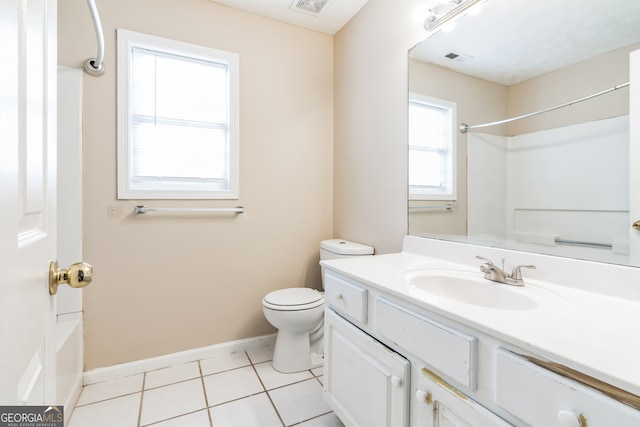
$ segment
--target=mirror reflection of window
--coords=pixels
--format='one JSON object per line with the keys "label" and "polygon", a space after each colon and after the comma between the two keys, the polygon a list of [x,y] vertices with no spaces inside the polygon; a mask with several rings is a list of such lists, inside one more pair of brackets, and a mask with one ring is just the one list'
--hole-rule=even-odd
{"label": "mirror reflection of window", "polygon": [[411,200],[456,200],[455,175],[456,134],[455,130],[456,116],[456,103],[418,94],[411,93],[409,99],[409,150],[408,154],[409,172],[409,196]]}

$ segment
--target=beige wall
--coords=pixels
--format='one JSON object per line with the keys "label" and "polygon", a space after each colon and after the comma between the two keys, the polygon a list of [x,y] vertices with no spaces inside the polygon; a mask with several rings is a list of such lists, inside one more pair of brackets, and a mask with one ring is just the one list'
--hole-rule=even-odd
{"label": "beige wall", "polygon": [[[573,65],[509,87],[509,106],[508,117],[513,117],[572,101],[629,81],[629,52],[639,49],[640,44],[626,48],[622,48],[581,63]],[[614,92],[565,108],[526,119],[513,122],[508,125],[508,135],[515,135],[607,118],[629,114],[629,89],[625,88]]]}
{"label": "beige wall", "polygon": [[[105,75],[99,78],[84,76],[84,259],[95,266],[95,281],[84,293],[86,337],[86,370],[218,343],[275,332],[262,316],[261,298],[272,289],[295,286],[320,287],[319,241],[333,236],[333,37],[228,8],[207,0],[98,0],[106,40]],[[135,216],[131,213],[136,204],[173,207],[234,206],[236,201],[120,201],[116,199],[116,27],[240,53],[240,201],[247,213],[240,215],[147,214]],[[59,63],[78,68],[97,51],[90,17],[85,0],[66,0],[59,3]]]}
{"label": "beige wall", "polygon": [[377,254],[401,250],[403,235],[407,233],[407,171],[406,167],[407,139],[407,51],[426,36],[421,22],[426,15],[416,16],[416,10],[421,9],[426,13],[427,2],[415,0],[370,0],[356,16],[335,36],[335,77],[334,231],[337,236],[374,245]]}

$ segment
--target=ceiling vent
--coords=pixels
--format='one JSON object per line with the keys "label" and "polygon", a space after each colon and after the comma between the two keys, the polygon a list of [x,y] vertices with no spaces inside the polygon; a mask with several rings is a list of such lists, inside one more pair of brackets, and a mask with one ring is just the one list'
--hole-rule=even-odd
{"label": "ceiling vent", "polygon": [[446,58],[457,62],[462,62],[468,60],[473,59],[473,57],[469,55],[464,54],[457,52],[451,52],[443,56]]}
{"label": "ceiling vent", "polygon": [[291,9],[309,14],[318,15],[330,0],[294,0],[290,7]]}

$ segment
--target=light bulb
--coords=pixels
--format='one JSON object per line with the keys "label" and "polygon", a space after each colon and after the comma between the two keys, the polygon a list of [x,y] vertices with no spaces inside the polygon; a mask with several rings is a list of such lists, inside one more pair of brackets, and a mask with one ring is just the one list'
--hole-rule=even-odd
{"label": "light bulb", "polygon": [[470,8],[467,12],[468,15],[473,16],[478,15],[482,10],[483,5],[482,3],[478,3]]}
{"label": "light bulb", "polygon": [[456,24],[455,20],[451,20],[442,25],[441,30],[445,32],[450,32],[454,30],[456,25]]}
{"label": "light bulb", "polygon": [[417,8],[416,8],[414,12],[413,17],[416,23],[423,23],[430,22],[432,21],[434,17],[433,12],[429,7],[425,6],[421,6]]}

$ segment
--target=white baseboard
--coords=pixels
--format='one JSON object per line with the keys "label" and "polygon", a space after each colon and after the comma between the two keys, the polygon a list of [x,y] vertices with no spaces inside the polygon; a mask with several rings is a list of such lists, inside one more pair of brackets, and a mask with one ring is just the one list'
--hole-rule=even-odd
{"label": "white baseboard", "polygon": [[68,399],[63,402],[64,412],[64,426],[66,427],[68,424],[78,401],[83,388],[83,375],[78,375],[78,377],[73,388],[73,393],[65,398]]}
{"label": "white baseboard", "polygon": [[208,346],[141,360],[91,370],[84,373],[84,385],[92,384],[138,374],[153,370],[174,366],[199,360],[211,358],[227,354],[255,349],[275,343],[276,334],[271,334],[262,336],[250,338]]}

